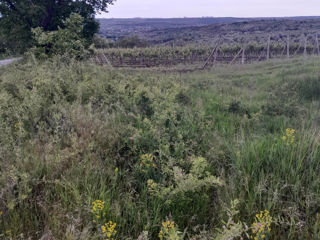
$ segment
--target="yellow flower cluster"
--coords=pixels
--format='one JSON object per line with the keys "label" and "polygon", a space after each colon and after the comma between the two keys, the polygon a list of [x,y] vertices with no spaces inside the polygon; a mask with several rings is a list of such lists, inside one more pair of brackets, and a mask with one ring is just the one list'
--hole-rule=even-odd
{"label": "yellow flower cluster", "polygon": [[148,188],[150,188],[150,190],[156,188],[157,186],[157,185],[152,179],[148,179],[147,182]]}
{"label": "yellow flower cluster", "polygon": [[95,220],[93,221],[95,222],[101,218],[101,213],[104,209],[105,202],[100,200],[97,200],[92,203],[92,209],[91,211],[94,216]]}
{"label": "yellow flower cluster", "polygon": [[295,140],[295,135],[294,137],[295,131],[295,129],[293,129],[287,128],[286,131],[286,135],[282,137],[282,139],[286,144],[288,146],[293,144]]}
{"label": "yellow flower cluster", "polygon": [[16,131],[20,129],[21,125],[21,124],[22,123],[18,122],[14,124],[14,128]]}
{"label": "yellow flower cluster", "polygon": [[254,223],[252,225],[252,234],[250,238],[256,240],[260,240],[265,238],[266,234],[270,232],[271,230],[270,226],[271,226],[272,221],[272,217],[269,215],[269,211],[267,210],[263,211],[261,211],[260,214],[256,214],[256,219]]}
{"label": "yellow flower cluster", "polygon": [[6,236],[9,237],[11,236],[11,230],[6,230],[5,233]]}
{"label": "yellow flower cluster", "polygon": [[147,180],[148,193],[149,192],[151,194],[157,194],[159,190],[158,184],[156,183],[151,179]]}
{"label": "yellow flower cluster", "polygon": [[162,222],[162,227],[158,235],[160,239],[166,239],[170,233],[170,232],[175,231],[175,223],[172,221],[168,220],[164,222]]}
{"label": "yellow flower cluster", "polygon": [[142,172],[146,172],[151,168],[156,168],[156,164],[154,162],[154,158],[152,154],[143,154],[141,157],[140,168]]}
{"label": "yellow flower cluster", "polygon": [[4,212],[0,211],[0,216],[4,214],[2,213]]}
{"label": "yellow flower cluster", "polygon": [[106,236],[106,239],[104,240],[113,240],[116,238],[114,238],[117,232],[115,229],[117,225],[118,224],[111,222],[113,221],[109,221],[109,222],[101,226],[102,233]]}

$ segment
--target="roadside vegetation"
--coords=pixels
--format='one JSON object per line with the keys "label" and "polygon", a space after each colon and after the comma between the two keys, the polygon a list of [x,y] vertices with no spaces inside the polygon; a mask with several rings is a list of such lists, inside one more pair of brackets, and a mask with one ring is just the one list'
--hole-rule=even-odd
{"label": "roadside vegetation", "polygon": [[89,61],[66,60],[60,57],[54,57],[45,61],[34,59],[0,69],[0,194],[0,234],[2,239],[39,239],[43,237],[59,239],[318,239],[320,235],[319,117],[320,71],[317,58],[307,60],[275,61],[244,66],[220,67],[213,70],[185,74],[165,73],[158,69],[132,70],[115,70],[95,65]]}

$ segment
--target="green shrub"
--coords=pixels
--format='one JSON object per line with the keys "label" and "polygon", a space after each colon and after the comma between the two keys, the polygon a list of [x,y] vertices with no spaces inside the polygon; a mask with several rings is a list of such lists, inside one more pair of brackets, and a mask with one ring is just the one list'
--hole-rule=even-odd
{"label": "green shrub", "polygon": [[149,45],[149,44],[146,40],[142,39],[141,39],[137,36],[128,36],[130,37],[125,37],[121,39],[120,39],[114,44],[117,46],[121,48],[126,48],[143,47],[148,47]]}
{"label": "green shrub", "polygon": [[110,40],[106,39],[108,38],[102,37],[101,37],[97,34],[95,34],[93,40],[93,44],[96,49],[101,49],[110,48],[114,47],[115,43]]}
{"label": "green shrub", "polygon": [[31,50],[38,58],[42,58],[51,57],[57,55],[80,59],[85,57],[87,53],[86,48],[86,41],[83,35],[83,23],[84,19],[78,14],[71,14],[69,18],[64,21],[63,20],[64,28],[59,27],[57,31],[45,32],[40,28],[36,28],[32,30],[36,44],[35,48]]}

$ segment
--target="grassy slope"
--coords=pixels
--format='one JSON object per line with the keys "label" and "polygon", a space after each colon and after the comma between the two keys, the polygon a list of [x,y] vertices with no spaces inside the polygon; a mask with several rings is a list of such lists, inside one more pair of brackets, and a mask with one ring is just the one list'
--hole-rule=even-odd
{"label": "grassy slope", "polygon": [[[2,190],[0,197],[0,234],[10,230],[6,235],[39,238],[45,234],[54,236],[58,239],[96,239],[101,238],[100,224],[111,220],[117,223],[117,238],[122,239],[136,239],[142,231],[148,231],[149,239],[156,239],[162,222],[170,215],[182,232],[185,228],[188,238],[204,239],[215,236],[227,218],[227,210],[232,200],[238,199],[240,212],[233,220],[246,222],[250,226],[257,211],[268,209],[274,221],[269,239],[317,239],[319,235],[319,195],[320,191],[319,126],[320,69],[317,59],[296,59],[286,62],[277,61],[247,66],[219,67],[209,71],[188,74],[162,73],[156,70],[111,70],[85,63],[73,63],[67,66],[58,61],[54,62],[10,66],[0,70],[0,164]],[[205,167],[207,173],[195,174],[191,184],[186,180],[194,172],[192,165],[200,156],[206,159],[209,165]],[[104,215],[97,219],[91,212],[92,202],[98,199],[105,201]],[[142,171],[141,154],[152,153],[156,167]],[[282,139],[286,128],[296,128],[295,139],[287,144]],[[206,175],[218,177],[223,185],[202,186]],[[152,193],[147,184],[149,178],[163,187]],[[177,166],[184,171],[178,173],[186,179],[178,181],[172,169]]]}

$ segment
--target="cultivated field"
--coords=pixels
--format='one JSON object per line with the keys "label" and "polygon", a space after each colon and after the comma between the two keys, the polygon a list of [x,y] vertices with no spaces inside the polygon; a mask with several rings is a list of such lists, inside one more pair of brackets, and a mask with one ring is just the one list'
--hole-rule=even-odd
{"label": "cultivated field", "polygon": [[[103,56],[98,56],[97,62],[101,64],[108,63],[115,67],[170,67],[178,65],[193,65],[197,68],[214,66],[218,64],[251,63],[277,58],[293,58],[300,56],[319,55],[319,33],[320,21],[318,17],[312,18],[248,19],[218,18],[181,19],[174,24],[175,19],[118,19],[100,20],[102,25],[101,36],[107,28],[117,41],[104,41],[98,38],[95,46],[102,49]],[[113,32],[118,30],[126,33]]]}
{"label": "cultivated field", "polygon": [[320,147],[319,143],[320,117],[320,76],[319,57],[297,58],[286,60],[273,60],[245,65],[219,66],[215,68],[186,74],[179,72],[163,72],[163,68],[119,69],[96,65],[91,62],[67,61],[59,57],[44,61],[31,60],[0,68],[0,183],[2,187],[0,193],[0,239],[222,239],[320,239]]}
{"label": "cultivated field", "polygon": [[279,43],[286,42],[289,33],[291,41],[296,43],[304,40],[305,35],[309,36],[309,40],[314,41],[315,34],[319,34],[320,21],[320,17],[298,17],[296,18],[257,18],[259,19],[219,18],[173,19],[100,19],[101,24],[100,35],[109,39],[117,39],[134,35],[146,40],[152,45],[183,46],[193,44],[209,45],[210,46],[214,45],[219,39],[223,39],[223,43],[228,44],[247,44],[253,42],[259,44],[266,44],[269,35],[271,35],[272,40]]}
{"label": "cultivated field", "polygon": [[138,67],[142,68],[151,67],[164,67],[169,68],[178,65],[198,67],[213,67],[218,64],[230,64],[240,63],[245,64],[274,59],[294,58],[298,56],[309,56],[320,55],[318,38],[313,44],[309,44],[306,42],[303,44],[286,42],[288,43],[274,43],[269,40],[265,45],[252,43],[240,45],[241,44],[225,44],[217,42],[214,46],[210,47],[205,45],[201,46],[167,47],[130,48],[113,48],[101,50],[98,52],[96,60],[98,64],[109,64],[114,67]]}

